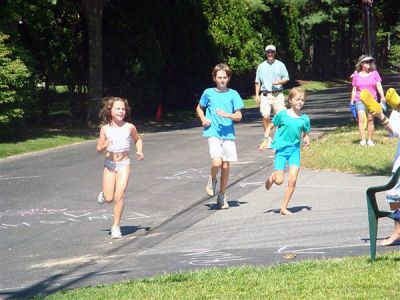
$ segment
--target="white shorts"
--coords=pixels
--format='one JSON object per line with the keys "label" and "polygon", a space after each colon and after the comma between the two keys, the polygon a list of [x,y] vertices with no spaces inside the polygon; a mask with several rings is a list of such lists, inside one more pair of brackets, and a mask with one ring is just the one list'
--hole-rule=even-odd
{"label": "white shorts", "polygon": [[270,118],[272,108],[275,114],[284,109],[286,109],[284,102],[284,95],[281,91],[280,93],[273,94],[275,93],[268,93],[265,97],[262,93],[260,96],[260,112],[263,117],[267,117]]}
{"label": "white shorts", "polygon": [[216,158],[222,158],[223,161],[232,162],[238,161],[237,160],[237,154],[236,145],[234,140],[226,140],[215,137],[210,137],[209,136],[208,141],[210,152],[211,159]]}

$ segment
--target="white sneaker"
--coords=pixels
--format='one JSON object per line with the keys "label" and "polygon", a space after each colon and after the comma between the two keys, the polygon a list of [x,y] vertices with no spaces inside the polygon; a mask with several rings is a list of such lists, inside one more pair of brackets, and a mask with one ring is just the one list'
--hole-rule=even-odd
{"label": "white sneaker", "polygon": [[210,196],[214,196],[215,194],[217,182],[217,179],[214,179],[214,181],[210,175],[208,181],[208,182],[205,188],[206,193]]}
{"label": "white sneaker", "polygon": [[114,239],[118,239],[122,237],[121,231],[119,226],[113,226],[111,229],[111,238]]}
{"label": "white sneaker", "polygon": [[98,204],[104,204],[105,202],[105,198],[103,192],[100,192],[97,199]]}
{"label": "white sneaker", "polygon": [[217,197],[217,204],[220,210],[221,209],[228,209],[229,207],[229,205],[227,201],[227,197],[226,194],[223,194],[219,193]]}
{"label": "white sneaker", "polygon": [[364,146],[368,145],[366,144],[368,143],[364,140],[361,140],[359,143],[359,145]]}
{"label": "white sneaker", "polygon": [[365,143],[369,146],[375,146],[376,144],[377,143],[371,140],[369,140]]}

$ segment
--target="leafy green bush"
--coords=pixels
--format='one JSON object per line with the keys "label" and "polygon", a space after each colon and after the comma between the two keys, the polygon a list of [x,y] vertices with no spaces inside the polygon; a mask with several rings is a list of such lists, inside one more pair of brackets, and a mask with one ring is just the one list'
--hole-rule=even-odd
{"label": "leafy green bush", "polygon": [[8,36],[0,32],[0,136],[5,136],[14,131],[22,127],[24,115],[24,101],[27,101],[31,84],[30,77],[31,77],[31,73],[28,68],[22,60],[16,53],[20,53],[17,47],[6,44]]}

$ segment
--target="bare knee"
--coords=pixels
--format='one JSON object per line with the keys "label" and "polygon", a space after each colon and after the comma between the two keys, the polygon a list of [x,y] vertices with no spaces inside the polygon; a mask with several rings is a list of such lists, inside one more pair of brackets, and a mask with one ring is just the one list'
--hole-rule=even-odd
{"label": "bare knee", "polygon": [[221,169],[226,170],[230,169],[229,168],[229,162],[223,162],[221,165]]}
{"label": "bare knee", "polygon": [[280,185],[283,184],[284,180],[283,178],[277,177],[279,178],[275,178],[274,182],[276,185]]}
{"label": "bare knee", "polygon": [[212,167],[216,168],[220,168],[223,164],[221,159],[213,159],[212,163]]}

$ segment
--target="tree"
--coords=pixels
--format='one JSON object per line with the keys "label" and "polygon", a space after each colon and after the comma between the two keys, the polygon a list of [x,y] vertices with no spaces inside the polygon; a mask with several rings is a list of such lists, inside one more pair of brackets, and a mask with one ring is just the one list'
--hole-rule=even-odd
{"label": "tree", "polygon": [[16,132],[21,127],[24,115],[23,105],[29,98],[29,92],[31,88],[30,81],[31,73],[23,61],[18,55],[19,50],[14,46],[6,44],[8,36],[0,32],[0,136],[4,136],[13,132]]}
{"label": "tree", "polygon": [[102,22],[103,10],[109,0],[81,0],[82,8],[85,13],[87,22],[88,32],[89,62],[88,87],[88,112],[87,117],[88,121],[96,123],[98,121],[98,117],[100,101],[103,95],[103,69],[102,58],[103,54],[102,49]]}

